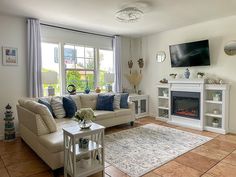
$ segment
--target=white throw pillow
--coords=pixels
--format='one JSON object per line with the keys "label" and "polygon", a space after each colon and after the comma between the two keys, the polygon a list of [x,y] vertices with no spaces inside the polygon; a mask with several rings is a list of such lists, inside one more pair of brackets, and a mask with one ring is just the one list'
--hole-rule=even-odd
{"label": "white throw pillow", "polygon": [[51,100],[51,106],[56,117],[57,118],[64,118],[66,115],[66,113],[63,106],[62,99],[59,97],[53,97]]}
{"label": "white throw pillow", "polygon": [[113,104],[113,108],[116,109],[120,109],[120,103],[121,95],[119,94],[115,94]]}

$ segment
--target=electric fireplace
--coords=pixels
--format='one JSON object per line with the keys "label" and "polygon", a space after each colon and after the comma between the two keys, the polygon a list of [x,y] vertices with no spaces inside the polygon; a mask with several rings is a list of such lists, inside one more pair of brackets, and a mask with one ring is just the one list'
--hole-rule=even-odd
{"label": "electric fireplace", "polygon": [[171,114],[174,115],[188,118],[200,120],[200,93],[198,92],[188,92],[176,91],[172,91],[171,94]]}

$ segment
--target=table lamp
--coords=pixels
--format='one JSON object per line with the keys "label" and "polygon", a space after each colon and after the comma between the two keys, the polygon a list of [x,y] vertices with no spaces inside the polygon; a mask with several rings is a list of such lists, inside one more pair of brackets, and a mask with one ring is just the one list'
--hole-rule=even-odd
{"label": "table lamp", "polygon": [[105,73],[104,76],[104,80],[106,84],[106,88],[107,92],[112,92],[112,85],[111,85],[114,81],[114,73]]}
{"label": "table lamp", "polygon": [[51,85],[53,84],[57,84],[58,82],[57,76],[57,72],[53,71],[49,71],[45,72],[42,72],[42,78],[43,84],[48,84],[47,93],[48,91],[48,96],[54,96],[55,94],[55,88]]}

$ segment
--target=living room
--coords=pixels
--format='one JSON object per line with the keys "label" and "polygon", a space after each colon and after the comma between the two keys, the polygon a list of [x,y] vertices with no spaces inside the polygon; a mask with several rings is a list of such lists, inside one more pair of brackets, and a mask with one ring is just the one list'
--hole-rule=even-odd
{"label": "living room", "polygon": [[[7,177],[12,176],[50,176],[54,175],[63,176],[63,169],[54,169],[50,166],[45,157],[27,142],[27,137],[22,138],[19,123],[19,114],[17,110],[18,101],[22,98],[29,97],[29,82],[28,43],[28,26],[27,19],[38,19],[40,23],[42,50],[42,73],[53,68],[57,73],[54,91],[55,95],[60,96],[68,95],[67,87],[72,83],[74,78],[70,79],[68,72],[75,70],[66,58],[65,53],[76,49],[85,51],[92,49],[93,57],[84,57],[84,60],[93,58],[94,64],[92,72],[96,73],[90,78],[88,73],[92,70],[83,70],[84,76],[78,80],[76,96],[81,95],[89,87],[89,95],[93,95],[98,85],[104,93],[108,89],[106,79],[99,77],[101,67],[110,77],[117,68],[116,61],[110,62],[109,58],[115,59],[114,36],[118,36],[120,44],[120,63],[119,91],[129,92],[130,101],[138,96],[147,96],[148,117],[136,118],[133,123],[131,112],[128,116],[119,114],[120,120],[100,121],[101,125],[105,126],[105,173],[94,174],[94,176],[155,176],[159,177],[172,176],[203,176],[207,177],[226,176],[234,176],[236,161],[236,123],[234,106],[236,98],[236,85],[234,77],[235,54],[230,45],[235,43],[235,27],[234,22],[236,18],[234,10],[236,3],[232,1],[215,1],[209,0],[202,2],[188,1],[184,0],[179,2],[165,1],[118,1],[82,2],[72,1],[70,5],[65,1],[55,3],[43,1],[35,2],[15,2],[10,0],[0,2],[0,43],[1,51],[0,78],[1,82],[0,97],[0,138],[4,141],[5,127],[5,108],[9,103],[13,112],[16,138],[13,142],[0,141],[0,173]],[[205,66],[196,66],[186,65],[182,67],[173,67],[171,51],[171,47],[197,42],[198,41],[207,41],[208,57],[210,63]],[[193,92],[194,90],[200,93],[199,106],[199,120],[182,118],[186,122],[182,122],[174,115],[171,95],[173,91],[180,91]],[[139,130],[145,139],[134,138],[135,142],[130,138],[126,148],[124,144],[116,148],[108,141],[119,132],[120,138],[128,132],[132,138]],[[134,22],[126,22],[116,19],[119,11],[128,7],[134,7],[139,19]],[[17,52],[17,64],[10,66],[4,63],[4,51],[6,47]],[[168,143],[154,143],[142,152],[138,151],[146,141],[152,140],[156,142],[168,139],[170,137],[174,138]],[[153,134],[162,132],[159,140],[152,136],[148,137],[140,128],[145,128],[151,130],[155,129],[154,123],[159,132],[152,131]],[[44,97],[48,95],[50,88],[46,82],[48,75],[42,80]],[[191,143],[182,145],[173,140],[178,137],[183,141],[187,139]],[[130,80],[132,73],[140,79],[137,85]],[[129,151],[133,146],[139,146],[137,152]],[[104,57],[103,64],[99,64],[101,52]],[[142,57],[144,65],[140,66],[137,61]],[[151,158],[150,163],[145,163],[145,156]],[[174,153],[167,148],[177,146]],[[50,67],[49,52],[54,64]],[[203,73],[203,77],[199,79],[197,73]],[[115,75],[110,83],[114,83],[117,76]],[[154,147],[167,150],[155,151]],[[132,161],[123,160],[127,158],[136,159]],[[219,104],[216,97],[220,93]],[[127,64],[132,59],[132,66]],[[125,154],[122,149],[128,148]],[[165,135],[164,131],[168,132],[169,136]],[[211,90],[218,90],[212,94]],[[116,151],[121,156],[115,155]],[[132,110],[132,104],[128,109]],[[226,51],[229,45],[229,52]],[[68,58],[73,55],[68,54]],[[113,84],[113,89],[117,87]],[[167,89],[167,93],[163,90]]]}

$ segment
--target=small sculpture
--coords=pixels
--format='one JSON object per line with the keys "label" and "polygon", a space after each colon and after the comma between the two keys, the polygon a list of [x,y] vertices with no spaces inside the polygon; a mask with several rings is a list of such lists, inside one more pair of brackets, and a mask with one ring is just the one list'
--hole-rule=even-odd
{"label": "small sculpture", "polygon": [[67,86],[67,92],[71,95],[75,95],[76,93],[76,86],[72,84],[71,84]]}

